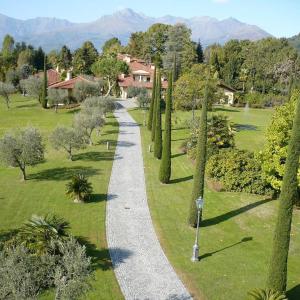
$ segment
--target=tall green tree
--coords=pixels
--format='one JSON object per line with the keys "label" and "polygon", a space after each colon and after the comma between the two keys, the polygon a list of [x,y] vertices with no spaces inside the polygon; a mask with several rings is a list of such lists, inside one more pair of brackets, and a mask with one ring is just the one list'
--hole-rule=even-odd
{"label": "tall green tree", "polygon": [[158,93],[160,98],[161,92],[161,80],[162,79],[158,78],[158,73],[159,69],[157,69],[156,72],[157,72],[156,77],[156,82],[155,97],[153,109],[152,125],[151,138],[151,139],[154,143],[155,139],[156,125],[156,121],[157,113],[156,115],[157,107],[157,99],[158,95],[157,95]]}
{"label": "tall green tree", "polygon": [[204,55],[202,45],[200,41],[200,40],[199,38],[196,48],[197,58],[197,62],[199,63],[203,63],[204,61]]}
{"label": "tall green tree", "polygon": [[280,197],[279,198],[279,204],[277,222],[276,222],[272,253],[271,257],[267,283],[268,288],[278,291],[283,292],[286,290],[287,276],[287,265],[288,257],[293,210],[293,205],[298,195],[298,190],[297,174],[299,165],[300,145],[300,98],[298,98],[294,120],[291,135],[291,137],[288,148],[288,152]]}
{"label": "tall green tree", "polygon": [[74,52],[73,64],[74,72],[76,73],[89,74],[87,75],[92,74],[91,67],[96,61],[98,58],[98,53],[96,49],[93,44],[89,41],[83,43],[82,47],[78,49]]}
{"label": "tall green tree", "polygon": [[207,114],[208,96],[209,94],[207,85],[205,91],[205,96],[203,101],[201,114],[199,135],[198,138],[196,160],[196,165],[195,170],[192,196],[188,221],[191,227],[197,227],[197,210],[195,200],[201,196],[202,198],[204,194],[204,187],[206,159],[207,137]]}
{"label": "tall green tree", "polygon": [[15,42],[12,36],[11,36],[7,34],[4,38],[3,40],[2,47],[2,54],[4,58],[7,58],[11,56],[13,52],[14,48],[14,44]]}
{"label": "tall green tree", "polygon": [[121,51],[122,47],[121,42],[117,37],[114,37],[106,41],[102,47],[102,53],[105,54],[109,54],[113,53],[117,54]]}
{"label": "tall green tree", "polygon": [[165,183],[169,183],[169,182],[171,175],[171,121],[172,99],[173,81],[172,83],[173,76],[172,72],[170,72],[168,78],[168,86],[166,102],[165,119],[165,126],[164,137],[162,153],[162,160],[161,162],[159,176],[160,182]]}
{"label": "tall green tree", "polygon": [[71,67],[72,63],[72,55],[70,50],[65,44],[61,49],[61,50],[58,57],[58,65],[60,69],[68,70]]}
{"label": "tall green tree", "polygon": [[48,85],[47,74],[47,58],[45,54],[44,59],[44,66],[43,83],[43,88],[41,98],[41,103],[43,108],[47,108],[47,89]]}
{"label": "tall green tree", "polygon": [[154,73],[153,79],[152,92],[151,101],[149,110],[147,126],[148,130],[151,131],[152,129],[152,125],[153,115],[155,103],[156,95],[155,97],[156,87],[156,70],[155,68]]}
{"label": "tall green tree", "polygon": [[161,159],[162,153],[162,137],[161,118],[161,76],[160,69],[158,69],[157,74],[157,82],[156,101],[156,107],[155,116],[156,114],[155,123],[155,128],[154,147],[154,155],[157,159]]}

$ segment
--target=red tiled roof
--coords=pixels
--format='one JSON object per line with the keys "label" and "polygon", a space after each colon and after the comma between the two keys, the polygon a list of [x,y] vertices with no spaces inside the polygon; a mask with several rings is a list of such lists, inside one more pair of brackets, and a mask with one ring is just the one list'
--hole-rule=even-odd
{"label": "red tiled roof", "polygon": [[[129,86],[138,87],[144,87],[148,89],[152,89],[152,83],[154,75],[155,70],[154,68],[154,64],[147,63],[143,60],[131,57],[132,56],[128,55],[119,54],[117,59],[124,60],[124,62],[126,57],[130,58],[130,62],[126,61],[128,65],[130,70],[130,74],[124,77],[123,76],[119,76],[119,78],[118,82],[120,87],[131,87]],[[143,76],[149,76],[151,81],[143,82],[145,81],[136,81],[132,78],[134,73],[139,74]],[[162,81],[162,89],[166,89],[168,84],[166,80]]]}
{"label": "red tiled roof", "polygon": [[82,81],[88,81],[88,80],[81,76],[77,76],[69,80],[59,82],[52,85],[48,88],[53,88],[68,89],[72,89],[74,88],[76,83]]}
{"label": "red tiled roof", "polygon": [[[135,81],[132,76],[128,75],[130,76],[124,77],[126,78],[119,77],[118,82],[120,87],[139,87],[143,88],[152,89],[153,85],[153,82],[147,82],[139,81]],[[162,88],[165,89],[166,89],[168,84],[167,81],[162,81]]]}
{"label": "red tiled roof", "polygon": [[[48,71],[47,69],[47,78],[48,86],[49,86],[61,81],[60,76],[60,75],[57,71],[53,69],[49,69]],[[44,73],[45,72],[39,72],[37,75],[40,77],[42,77]]]}

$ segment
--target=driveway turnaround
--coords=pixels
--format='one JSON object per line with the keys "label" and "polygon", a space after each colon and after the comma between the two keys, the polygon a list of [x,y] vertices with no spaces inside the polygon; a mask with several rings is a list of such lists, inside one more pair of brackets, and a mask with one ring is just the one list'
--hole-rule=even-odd
{"label": "driveway turnaround", "polygon": [[129,106],[129,101],[120,101],[118,109],[114,112],[119,124],[119,136],[109,186],[106,216],[106,232],[108,245],[116,276],[125,298],[135,300],[187,300],[192,298],[176,274],[165,255],[160,245],[154,230],[147,202],[143,160],[142,155],[140,130],[137,124],[125,109]]}

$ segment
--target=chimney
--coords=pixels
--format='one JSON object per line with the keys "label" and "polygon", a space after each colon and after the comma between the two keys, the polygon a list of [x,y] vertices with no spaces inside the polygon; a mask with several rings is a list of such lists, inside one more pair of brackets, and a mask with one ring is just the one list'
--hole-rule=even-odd
{"label": "chimney", "polygon": [[71,79],[72,79],[72,72],[71,71],[67,71],[66,77],[65,81],[67,81]]}

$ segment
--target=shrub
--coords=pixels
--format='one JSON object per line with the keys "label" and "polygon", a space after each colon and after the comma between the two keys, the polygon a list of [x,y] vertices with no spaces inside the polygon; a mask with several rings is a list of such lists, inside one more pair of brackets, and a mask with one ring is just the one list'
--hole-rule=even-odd
{"label": "shrub", "polygon": [[244,192],[256,194],[265,194],[272,195],[272,190],[269,184],[264,181],[261,174],[261,168],[258,161],[251,152],[243,150],[228,149],[223,149],[217,154],[211,156],[207,164],[207,174],[209,178],[220,182],[226,191]]}
{"label": "shrub", "polygon": [[[221,115],[214,115],[208,119],[207,144],[207,156],[209,157],[214,154],[218,153],[219,150],[225,148],[234,148],[234,131],[228,119],[228,117],[220,114]],[[196,120],[190,122],[191,132],[189,140],[186,142],[187,152],[191,159],[196,159],[196,148],[199,131],[199,118],[194,119]]]}
{"label": "shrub", "polygon": [[255,289],[249,292],[248,291],[249,298],[247,299],[252,300],[287,300],[286,296],[280,292],[274,291],[269,289],[263,290],[265,289]]}

